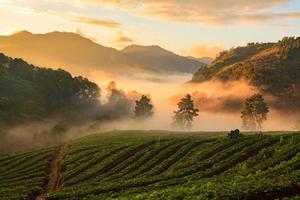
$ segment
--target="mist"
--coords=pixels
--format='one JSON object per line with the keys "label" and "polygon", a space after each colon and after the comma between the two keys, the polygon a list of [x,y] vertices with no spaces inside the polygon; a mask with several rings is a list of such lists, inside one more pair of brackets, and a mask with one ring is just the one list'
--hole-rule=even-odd
{"label": "mist", "polygon": [[[177,108],[177,103],[181,98],[187,94],[191,94],[196,107],[200,110],[199,115],[194,121],[191,131],[228,131],[234,129],[238,129],[245,131],[242,126],[240,115],[240,111],[243,104],[243,100],[258,91],[247,82],[243,80],[225,83],[217,81],[210,81],[196,84],[187,82],[191,79],[191,74],[171,74],[160,76],[156,74],[144,74],[128,76],[116,76],[98,71],[89,75],[89,79],[97,83],[101,89],[101,97],[99,100],[101,104],[90,107],[83,112],[79,112],[79,117],[70,121],[59,118],[53,118],[42,121],[28,122],[24,124],[2,130],[2,139],[0,143],[0,152],[16,151],[56,144],[60,144],[73,139],[87,135],[115,130],[166,130],[173,131],[172,122],[173,113]],[[270,107],[267,120],[263,125],[263,131],[294,130],[299,114],[291,115]],[[154,114],[152,118],[144,121],[135,121],[133,114],[135,100],[139,99],[142,94],[149,95],[154,106]],[[266,101],[272,101],[272,97],[266,96]]]}
{"label": "mist", "polygon": [[[114,76],[110,74],[105,74],[98,72],[90,74],[91,80],[99,84],[102,89],[104,87],[103,82],[114,80],[117,84],[121,86],[125,93],[130,93],[134,91],[136,95],[132,100],[138,99],[140,94],[145,94],[150,96],[155,109],[153,117],[147,121],[137,123],[132,119],[124,119],[111,122],[106,124],[107,129],[147,129],[145,130],[161,129],[172,130],[171,126],[173,113],[177,108],[177,103],[181,98],[187,94],[191,94],[196,107],[200,110],[199,115],[194,122],[193,131],[226,131],[238,128],[243,130],[240,115],[244,100],[259,91],[245,80],[233,81],[224,83],[220,81],[209,81],[201,83],[190,83],[191,78],[191,74],[166,74],[159,76],[156,74],[136,74],[132,76]],[[271,106],[267,121],[264,122],[263,131],[286,130],[294,130],[295,124],[299,116],[299,112],[292,115],[281,110],[277,110]],[[265,96],[266,101],[270,104],[275,99],[270,96]],[[102,74],[101,78],[96,74]]]}

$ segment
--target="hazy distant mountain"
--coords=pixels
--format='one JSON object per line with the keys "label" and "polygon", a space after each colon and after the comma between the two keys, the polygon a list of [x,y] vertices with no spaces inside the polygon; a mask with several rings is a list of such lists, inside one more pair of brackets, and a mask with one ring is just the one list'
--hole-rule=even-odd
{"label": "hazy distant mountain", "polygon": [[219,80],[224,81],[239,80],[243,79],[247,80],[265,94],[268,94],[280,100],[274,103],[275,105],[284,108],[288,107],[300,108],[300,37],[297,38],[287,37],[276,43],[251,43],[244,47],[239,47],[222,52],[209,66],[200,68],[193,76],[192,82],[201,82],[209,80]]}
{"label": "hazy distant mountain", "polygon": [[120,51],[116,49],[103,46],[92,41],[77,34],[68,32],[54,32],[43,34],[33,34],[27,31],[23,31],[9,36],[0,36],[0,51],[10,56],[23,58],[36,65],[50,67],[54,66],[63,68],[77,74],[86,75],[89,71],[96,70],[100,70],[117,73],[124,73],[134,71],[146,71],[176,73],[184,72],[185,73],[194,73],[200,67],[204,65],[203,63],[180,56],[156,46],[130,46]]}
{"label": "hazy distant mountain", "polygon": [[150,46],[130,45],[132,46],[125,47],[122,51],[126,56],[131,61],[133,65],[135,65],[154,70],[161,71],[159,70],[167,71],[182,72],[189,73],[193,73],[197,71],[201,66],[206,66],[206,64],[202,62],[192,59],[177,55],[170,51],[164,49],[158,46]]}
{"label": "hazy distant mountain", "polygon": [[99,69],[112,71],[119,71],[125,67],[120,65],[120,63],[126,63],[124,56],[116,49],[105,47],[95,43],[88,39],[84,38],[77,34],[73,33],[55,32],[44,34],[34,34],[24,31],[8,36],[0,36],[0,51],[10,56],[22,58],[33,64],[41,66],[53,67],[54,66],[63,68],[79,74],[85,74],[86,71],[93,69]]}
{"label": "hazy distant mountain", "polygon": [[214,58],[208,57],[202,57],[198,58],[190,56],[187,56],[187,58],[201,62],[207,64],[211,64],[209,63],[213,62]]}

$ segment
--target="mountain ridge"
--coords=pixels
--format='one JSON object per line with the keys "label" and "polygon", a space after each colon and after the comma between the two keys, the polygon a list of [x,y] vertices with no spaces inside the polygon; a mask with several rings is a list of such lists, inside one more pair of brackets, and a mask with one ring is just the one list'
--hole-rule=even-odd
{"label": "mountain ridge", "polygon": [[[0,36],[0,51],[12,57],[20,57],[36,65],[49,67],[56,66],[67,70],[75,74],[79,74],[86,75],[92,71],[97,70],[106,71],[112,73],[128,73],[140,71],[146,72],[182,73],[194,73],[200,67],[205,66],[204,63],[183,57],[156,45],[148,46],[137,45],[125,47],[122,51],[109,47],[104,46],[95,42],[76,33],[68,32],[62,32],[56,31],[43,34],[34,34],[27,31],[22,31],[8,36]],[[133,51],[127,52],[134,47],[139,47]]]}
{"label": "mountain ridge", "polygon": [[[173,65],[177,72],[182,73],[192,73],[196,71],[201,67],[206,66],[206,64],[196,60],[181,56],[163,48],[157,45],[153,45],[147,46],[139,45],[133,44],[135,45],[130,45],[121,50],[130,60],[134,60],[135,63],[131,64],[137,64],[146,68],[158,71],[161,69],[168,72],[168,67]],[[173,64],[176,63],[176,66]]]}

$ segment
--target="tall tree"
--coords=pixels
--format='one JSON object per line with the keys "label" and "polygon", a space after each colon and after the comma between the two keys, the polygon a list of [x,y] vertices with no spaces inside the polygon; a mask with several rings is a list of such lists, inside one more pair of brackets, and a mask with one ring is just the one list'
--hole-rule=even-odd
{"label": "tall tree", "polygon": [[298,119],[297,121],[296,119],[295,126],[292,128],[295,129],[296,131],[300,131],[300,119]]}
{"label": "tall tree", "polygon": [[177,107],[178,105],[178,110],[176,111],[174,111],[173,123],[176,128],[181,129],[190,129],[192,126],[192,122],[195,116],[196,118],[198,115],[199,110],[195,108],[194,109],[194,104],[190,94],[188,94],[178,102]]}
{"label": "tall tree", "polygon": [[267,120],[267,113],[269,112],[269,108],[267,103],[265,101],[262,94],[254,94],[254,95],[244,101],[244,105],[241,114],[242,121],[243,123],[243,127],[249,130],[261,131],[263,122],[265,120]]}
{"label": "tall tree", "polygon": [[137,119],[145,119],[151,117],[153,114],[153,107],[154,107],[151,103],[151,102],[150,98],[143,94],[140,100],[136,100],[135,110],[134,111],[136,120]]}
{"label": "tall tree", "polygon": [[128,98],[126,93],[123,90],[119,89],[118,88],[116,82],[112,81],[108,84],[108,85],[106,89],[107,91],[107,102],[105,103],[103,108],[106,113],[109,113],[110,117],[116,118],[121,117],[130,116],[132,113],[134,106],[134,101]]}

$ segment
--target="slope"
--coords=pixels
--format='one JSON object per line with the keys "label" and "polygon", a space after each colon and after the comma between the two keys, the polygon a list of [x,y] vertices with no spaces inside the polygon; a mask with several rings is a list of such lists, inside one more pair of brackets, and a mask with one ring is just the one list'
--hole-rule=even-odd
{"label": "slope", "polygon": [[69,73],[60,69],[56,70],[37,67],[29,64],[21,59],[14,59],[6,56],[0,53],[0,126],[12,123],[19,123],[24,120],[28,120],[46,118],[55,115],[74,114],[81,110],[91,107],[95,108],[94,106],[98,104],[98,99],[100,92],[97,85],[82,77],[74,77]]}
{"label": "slope", "polygon": [[35,65],[51,67],[56,66],[67,70],[74,74],[78,74],[87,76],[90,72],[97,70],[113,73],[121,74],[141,71],[146,72],[150,71],[152,72],[185,73],[194,73],[203,63],[179,56],[161,48],[144,47],[135,51],[130,53],[103,46],[92,41],[77,34],[68,32],[54,32],[43,34],[33,34],[27,31],[23,31],[9,36],[0,36],[0,51],[13,57],[19,57],[27,60]]}
{"label": "slope", "polygon": [[220,80],[225,82],[228,81],[245,79],[255,86],[263,93],[275,97],[273,104],[279,108],[284,108],[289,107],[295,109],[295,108],[300,109],[300,37],[296,38],[284,38],[280,41],[276,43],[251,43],[244,47],[239,47],[222,52],[208,67],[200,68],[193,76],[192,82],[201,82],[209,80]]}
{"label": "slope", "polygon": [[150,70],[171,72],[173,71],[175,72],[192,73],[196,72],[199,67],[205,66],[207,65],[199,61],[184,57],[177,55],[158,46],[148,46],[132,45],[124,48],[122,51],[126,56],[126,57],[130,59],[133,65],[142,66]]}

